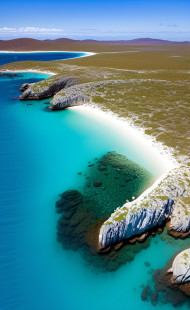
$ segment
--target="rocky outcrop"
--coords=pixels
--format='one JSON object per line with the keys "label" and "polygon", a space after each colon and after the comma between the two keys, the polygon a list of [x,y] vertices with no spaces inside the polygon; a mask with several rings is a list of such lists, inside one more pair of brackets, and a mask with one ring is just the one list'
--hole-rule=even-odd
{"label": "rocky outcrop", "polygon": [[159,292],[165,292],[166,296],[166,300],[170,302],[175,306],[176,306],[185,302],[189,302],[190,290],[190,248],[188,248],[179,253],[170,259],[168,263],[165,268],[155,271],[155,276],[153,276],[153,280],[155,283],[155,289]]}
{"label": "rocky outcrop", "polygon": [[171,217],[171,220],[167,228],[168,228],[168,233],[174,237],[176,238],[181,237],[179,238],[184,238],[190,235],[190,201],[189,197],[177,197],[176,199],[175,197],[175,202],[173,210]]}
{"label": "rocky outcrop", "polygon": [[66,95],[61,95],[58,93],[53,99],[51,102],[51,104],[50,109],[55,110],[59,110],[74,106],[83,104],[84,102],[85,104],[85,97],[83,96],[79,93],[75,93]]}
{"label": "rocky outcrop", "polygon": [[[107,247],[116,243],[120,243],[121,241],[126,239],[131,242],[131,239],[136,240],[154,227],[156,228],[166,221],[168,222],[172,219],[168,227],[174,223],[174,214],[180,223],[181,220],[183,224],[175,225],[174,229],[178,227],[187,232],[182,236],[185,237],[189,234],[189,213],[188,204],[190,197],[189,182],[187,178],[186,170],[175,168],[146,196],[145,195],[131,202],[128,202],[121,207],[116,209],[110,216],[108,220],[101,226],[99,233],[99,239],[98,250],[101,251]],[[174,213],[174,208],[178,208],[177,202],[183,202],[184,210],[180,217],[179,211]]]}
{"label": "rocky outcrop", "polygon": [[[48,86],[38,83],[34,83],[30,84],[26,83],[21,86],[20,89],[24,93],[20,96],[20,100],[38,100],[48,98],[54,96],[52,102],[51,100],[51,104],[50,109],[55,110],[65,109],[66,108],[82,104],[85,102],[85,96],[80,93],[76,88],[72,89],[72,86],[75,86],[78,82],[74,79],[70,77],[63,77],[53,82],[48,81]],[[71,88],[71,91],[67,92],[65,91],[69,88]]]}
{"label": "rocky outcrop", "polygon": [[172,266],[168,271],[168,273],[172,273],[172,282],[179,284],[184,284],[182,283],[190,282],[190,248],[179,253],[175,258],[173,262]]}
{"label": "rocky outcrop", "polygon": [[23,91],[27,90],[30,86],[34,85],[34,83],[28,84],[30,83],[24,83],[20,88],[21,91]]}
{"label": "rocky outcrop", "polygon": [[155,270],[152,276],[152,282],[151,284],[150,279],[143,289],[141,296],[142,300],[151,302],[154,307],[157,303],[165,304],[168,308],[168,304],[171,303],[175,307],[182,305],[185,305],[184,309],[190,308],[190,298],[189,300],[190,292],[190,250],[189,248],[179,253],[174,255],[168,262],[164,268]]}
{"label": "rocky outcrop", "polygon": [[20,96],[20,100],[38,100],[48,98],[53,96],[57,93],[63,89],[70,87],[78,83],[77,82],[75,79],[74,79],[70,77],[63,77],[58,80],[54,81],[50,86],[43,86],[43,83],[41,87],[34,83],[30,84],[23,84],[20,89],[24,93]]}
{"label": "rocky outcrop", "polygon": [[168,219],[171,214],[173,207],[174,201],[171,197],[166,201],[164,202],[160,199],[155,200],[152,206],[146,207],[148,208],[143,208],[135,209],[134,203],[128,203],[124,206],[128,209],[127,213],[122,216],[121,213],[116,221],[112,216],[104,223],[100,230],[99,237],[99,250],[103,249],[114,243],[120,242],[124,239],[128,239],[136,235],[141,235],[154,227],[158,226],[162,224],[164,220]]}

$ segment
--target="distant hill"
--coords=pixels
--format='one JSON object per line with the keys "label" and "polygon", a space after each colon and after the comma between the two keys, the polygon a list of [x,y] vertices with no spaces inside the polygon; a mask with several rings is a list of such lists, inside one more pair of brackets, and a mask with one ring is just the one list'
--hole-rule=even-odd
{"label": "distant hill", "polygon": [[190,43],[190,42],[186,41],[181,42],[165,40],[150,38],[140,38],[129,40],[96,40],[90,39],[80,40],[76,40],[65,38],[57,38],[59,39],[49,40],[42,40],[45,41],[58,42],[62,43],[75,42],[94,43],[95,44],[99,43],[100,44],[125,45],[131,44],[134,45],[152,45],[179,44]]}
{"label": "distant hill", "polygon": [[34,50],[32,51],[42,50],[46,51],[47,50],[58,50],[83,51],[118,51],[127,50],[131,47],[144,46],[156,46],[161,45],[159,46],[170,45],[190,45],[190,42],[185,41],[183,42],[178,42],[149,38],[139,38],[131,40],[100,41],[91,39],[81,40],[73,40],[68,38],[64,38],[40,40],[28,38],[17,38],[19,39],[5,40],[0,40],[0,51],[21,51]]}

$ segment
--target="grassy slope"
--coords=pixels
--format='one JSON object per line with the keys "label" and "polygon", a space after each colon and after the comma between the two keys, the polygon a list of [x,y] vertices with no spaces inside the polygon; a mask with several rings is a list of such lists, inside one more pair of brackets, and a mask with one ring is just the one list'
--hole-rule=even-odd
{"label": "grassy slope", "polygon": [[[166,45],[164,46],[130,46],[130,50],[124,51],[120,48],[121,53],[101,53],[90,57],[78,59],[70,60],[67,61],[68,64],[75,64],[83,66],[99,66],[115,68],[119,69],[138,70],[190,70],[190,46],[176,45]],[[172,57],[174,56],[182,56],[180,57]],[[143,50],[145,49],[151,49],[149,50]],[[123,48],[123,46],[120,47]]]}

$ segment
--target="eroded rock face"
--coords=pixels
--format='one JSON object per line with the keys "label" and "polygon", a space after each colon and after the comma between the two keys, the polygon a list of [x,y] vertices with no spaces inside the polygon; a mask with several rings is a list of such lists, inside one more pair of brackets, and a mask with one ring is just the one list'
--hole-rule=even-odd
{"label": "eroded rock face", "polygon": [[51,105],[50,109],[55,110],[59,110],[74,106],[83,104],[84,102],[85,104],[85,97],[78,93],[74,93],[71,95],[59,95],[59,93],[55,96],[54,97],[52,101],[51,100]]}
{"label": "eroded rock face", "polygon": [[156,226],[161,225],[163,221],[167,219],[170,215],[172,211],[174,202],[173,198],[169,198],[168,201],[163,202],[163,201],[158,199],[154,201],[155,205],[151,207],[146,208],[142,208],[135,211],[134,204],[128,203],[125,205],[128,210],[127,214],[122,217],[120,214],[121,219],[117,221],[112,219],[112,216],[108,219],[100,229],[99,240],[99,244],[100,250],[108,246],[113,243],[120,242],[124,239],[128,239],[136,235],[141,235],[145,232]]}
{"label": "eroded rock face", "polygon": [[34,85],[35,84],[24,83],[20,88],[21,91],[24,91],[30,87],[30,85]]}
{"label": "eroded rock face", "polygon": [[188,249],[183,251],[176,256],[173,262],[172,267],[172,268],[168,270],[168,273],[172,273],[174,283],[182,284],[183,283],[190,282],[190,248]]}
{"label": "eroded rock face", "polygon": [[23,84],[20,89],[23,93],[20,97],[21,100],[36,100],[48,98],[53,96],[57,93],[63,89],[73,86],[73,85],[77,84],[77,81],[70,77],[62,77],[57,81],[53,82],[51,86],[49,86],[39,87],[36,92],[34,85],[36,85],[34,83],[30,84]]}
{"label": "eroded rock face", "polygon": [[176,238],[181,237],[179,238],[184,238],[188,236],[190,233],[190,201],[189,197],[177,197],[176,199],[175,197],[175,202],[171,218],[170,224],[168,228],[168,233],[175,237]]}
{"label": "eroded rock face", "polygon": [[[151,191],[147,196],[143,196],[129,203],[124,204],[121,208],[117,208],[110,216],[108,220],[101,226],[99,237],[99,249],[101,250],[113,243],[120,242],[125,239],[128,239],[134,236],[134,240],[137,235],[141,235],[150,230],[151,228],[159,226],[167,220],[167,227],[169,234],[175,237],[186,238],[190,233],[189,219],[190,209],[190,191],[189,182],[187,178],[186,170],[175,168],[162,180],[158,186]],[[180,205],[181,211],[177,210]],[[177,174],[178,179],[175,178]],[[175,205],[175,211],[174,208],[174,203]],[[171,222],[173,226],[172,229]]]}

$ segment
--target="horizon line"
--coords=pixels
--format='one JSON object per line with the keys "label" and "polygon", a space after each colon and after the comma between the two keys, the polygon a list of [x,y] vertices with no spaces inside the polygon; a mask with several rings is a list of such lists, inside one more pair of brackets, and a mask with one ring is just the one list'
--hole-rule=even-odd
{"label": "horizon line", "polygon": [[136,37],[132,39],[94,39],[89,38],[83,39],[75,39],[67,37],[49,38],[41,39],[43,38],[27,37],[18,37],[16,38],[10,38],[6,39],[0,38],[0,41],[9,41],[23,39],[33,40],[42,41],[48,41],[46,40],[53,41],[60,40],[62,39],[74,41],[86,41],[105,42],[125,42],[129,41],[148,40],[152,40],[169,42],[186,43],[190,43],[190,41],[188,40],[178,41],[180,40],[163,39],[152,37]]}

